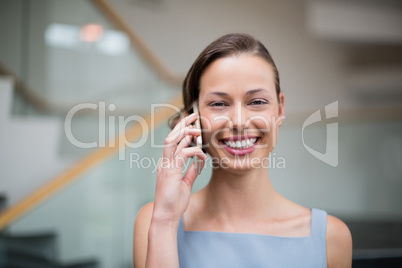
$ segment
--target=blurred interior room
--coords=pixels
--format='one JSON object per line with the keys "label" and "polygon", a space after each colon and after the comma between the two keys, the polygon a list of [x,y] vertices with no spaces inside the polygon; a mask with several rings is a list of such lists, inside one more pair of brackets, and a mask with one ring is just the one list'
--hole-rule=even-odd
{"label": "blurred interior room", "polygon": [[[271,159],[270,176],[277,191],[293,201],[308,207],[320,208],[343,220],[353,233],[353,267],[397,267],[402,261],[402,2],[389,0],[233,0],[229,1],[141,0],[0,0],[0,267],[72,267],[123,268],[133,267],[133,225],[138,210],[145,204],[153,200],[156,180],[155,163],[161,155],[164,139],[170,131],[167,121],[175,111],[158,104],[181,107],[181,84],[188,69],[203,48],[222,34],[234,32],[250,33],[266,45],[277,65],[285,98],[285,120],[279,131],[279,140]],[[206,185],[211,174],[210,168],[203,171],[194,186],[194,192]],[[316,155],[325,155],[329,145],[336,149],[336,161],[329,163],[318,159]],[[327,134],[330,125],[336,128],[337,144],[328,144]],[[326,107],[336,105],[336,114],[329,118]],[[313,113],[320,118],[309,124],[304,123]]]}

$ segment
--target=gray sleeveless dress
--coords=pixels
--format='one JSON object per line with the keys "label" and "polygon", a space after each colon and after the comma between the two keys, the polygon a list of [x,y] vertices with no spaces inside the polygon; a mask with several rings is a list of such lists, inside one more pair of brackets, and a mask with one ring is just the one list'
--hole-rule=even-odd
{"label": "gray sleeveless dress", "polygon": [[310,236],[302,237],[287,237],[267,235],[242,233],[208,232],[210,231],[184,231],[182,218],[178,228],[178,248],[180,268],[222,268],[226,267],[235,268],[253,267],[294,268],[314,268],[327,267],[326,258],[326,232],[327,214],[325,211],[313,208],[312,212]]}

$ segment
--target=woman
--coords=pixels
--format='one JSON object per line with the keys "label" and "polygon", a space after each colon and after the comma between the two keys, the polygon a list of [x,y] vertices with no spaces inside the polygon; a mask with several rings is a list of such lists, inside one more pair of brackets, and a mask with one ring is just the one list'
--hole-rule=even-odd
{"label": "woman", "polygon": [[[191,114],[180,120],[166,139],[162,160],[158,169],[155,201],[144,206],[137,216],[134,233],[134,262],[136,268],[147,267],[310,267],[351,267],[352,243],[350,232],[343,222],[321,210],[305,208],[286,199],[275,191],[268,175],[267,160],[276,143],[278,127],[282,124],[284,113],[284,96],[280,88],[278,71],[267,49],[258,41],[246,34],[229,34],[213,42],[199,56],[188,73],[183,85],[184,110],[189,111],[194,103],[198,104],[199,114]],[[207,187],[191,195],[191,188],[198,174],[193,163],[183,177],[183,166],[187,158],[197,156],[202,162],[202,168],[207,158],[202,149],[192,146],[190,141],[201,134],[205,150],[214,161],[212,175]],[[201,119],[202,134],[200,130],[192,126],[197,118]]]}

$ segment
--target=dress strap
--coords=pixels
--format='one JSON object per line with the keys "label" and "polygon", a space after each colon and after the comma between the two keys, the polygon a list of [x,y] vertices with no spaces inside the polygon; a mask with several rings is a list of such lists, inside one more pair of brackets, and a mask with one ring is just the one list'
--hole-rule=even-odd
{"label": "dress strap", "polygon": [[319,209],[312,208],[311,229],[311,237],[313,242],[314,240],[315,248],[315,256],[317,256],[317,258],[320,258],[320,262],[324,264],[324,267],[327,267],[326,248],[326,240],[327,218],[327,212]]}
{"label": "dress strap", "polygon": [[327,215],[326,211],[318,209],[312,208],[311,225],[311,236],[317,238],[321,238],[325,241],[326,234],[327,220]]}

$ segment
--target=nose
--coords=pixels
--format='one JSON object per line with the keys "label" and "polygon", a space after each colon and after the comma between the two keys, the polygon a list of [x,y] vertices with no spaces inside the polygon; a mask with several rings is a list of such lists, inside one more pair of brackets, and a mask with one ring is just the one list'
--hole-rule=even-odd
{"label": "nose", "polygon": [[241,101],[237,101],[231,110],[230,118],[231,128],[235,129],[233,130],[241,131],[248,126],[245,125],[247,121],[247,110],[243,108],[245,107]]}

